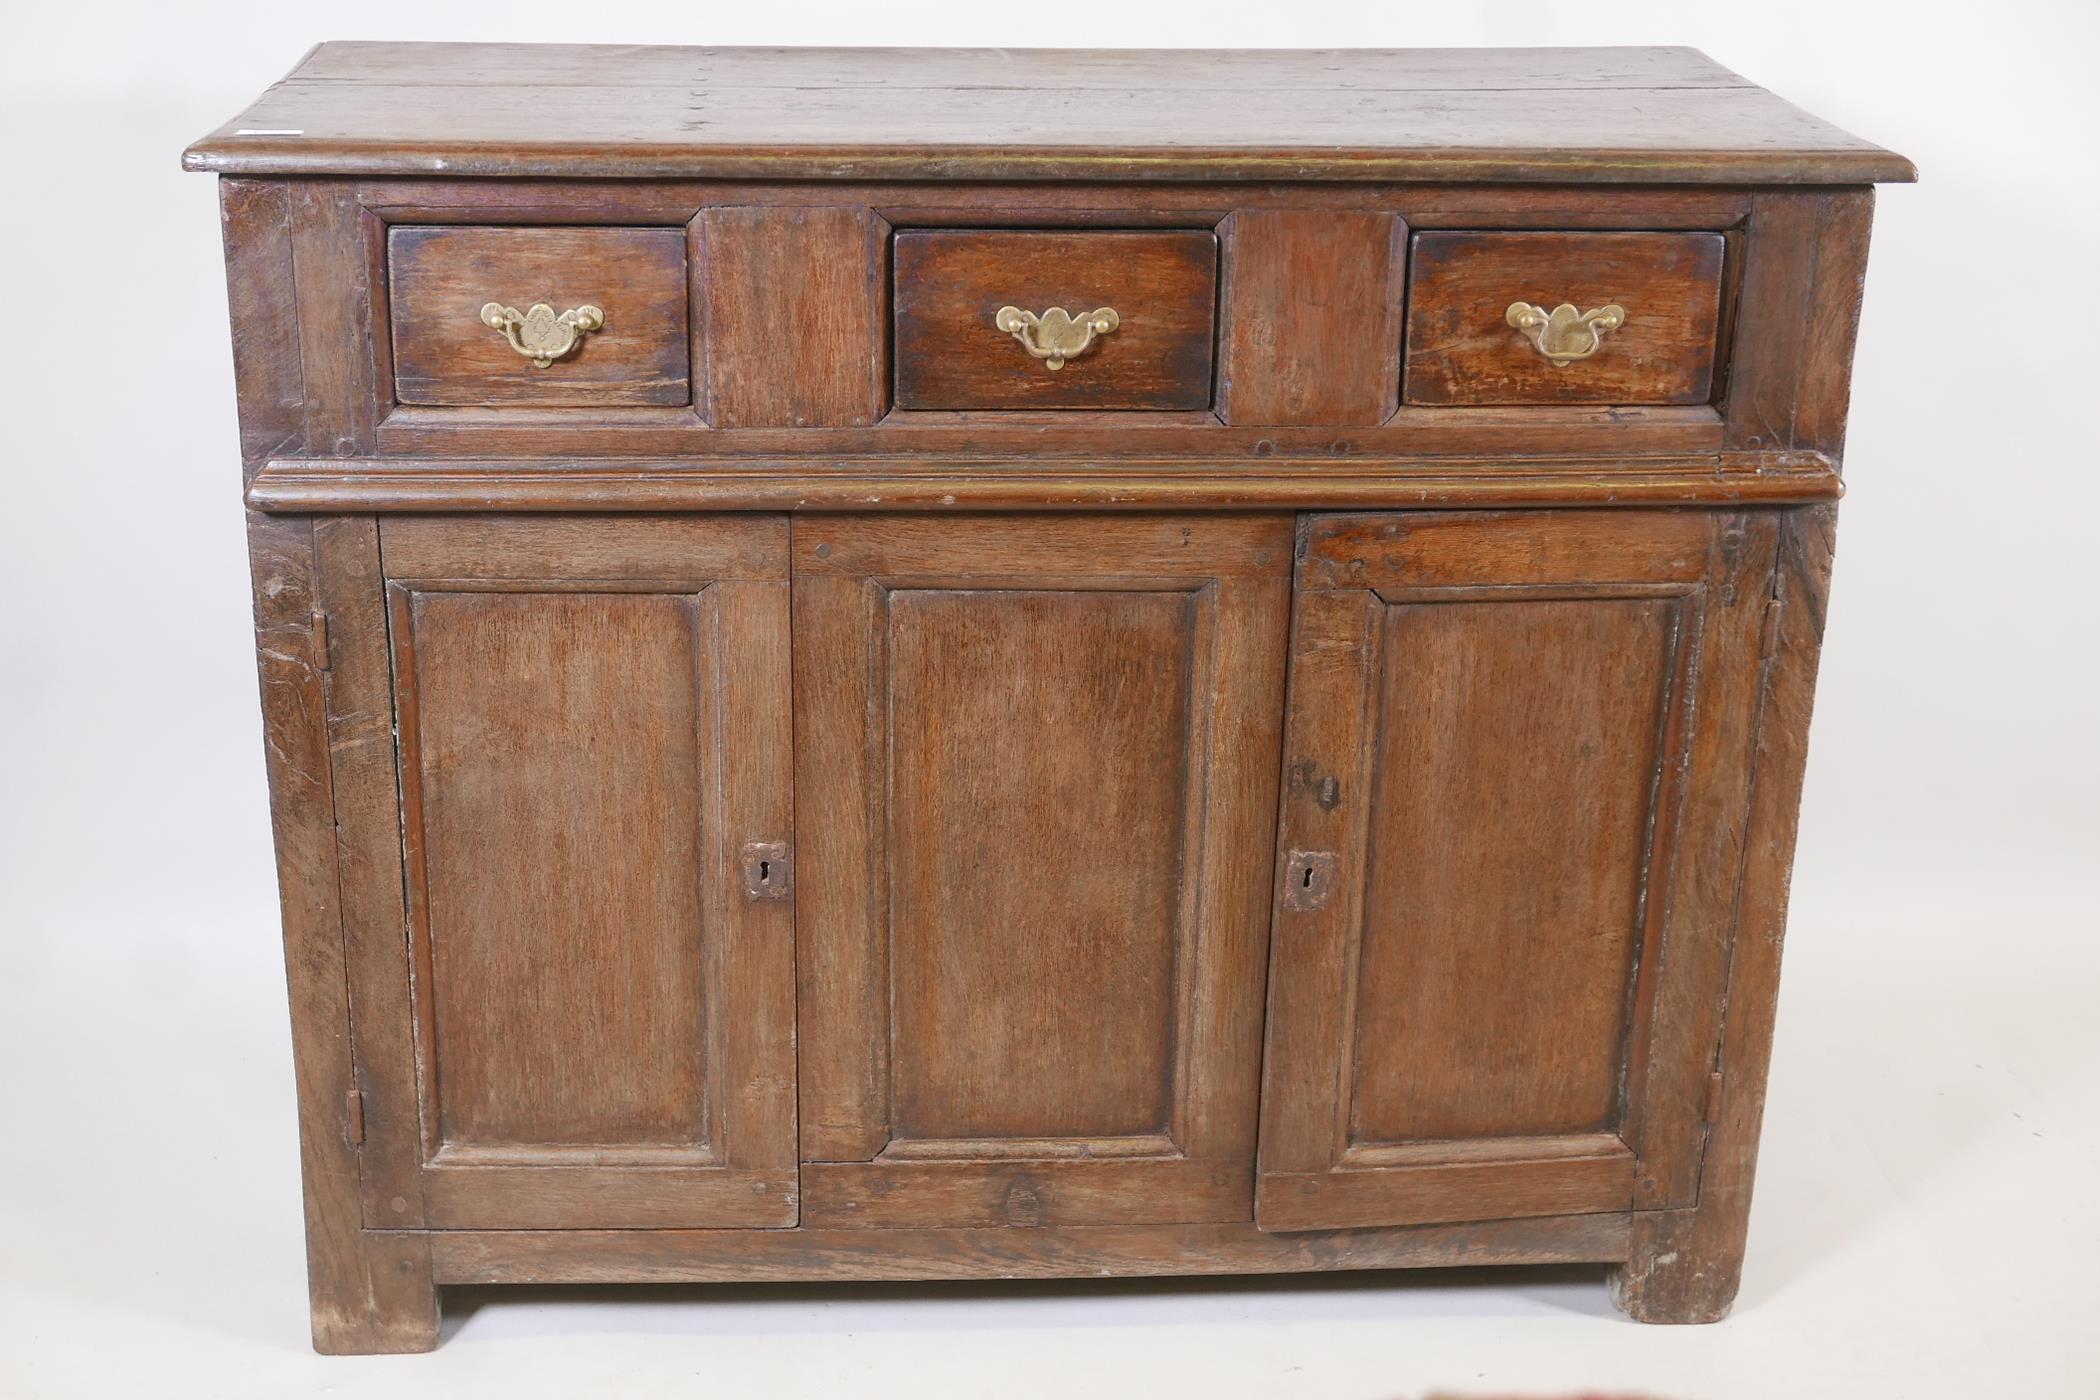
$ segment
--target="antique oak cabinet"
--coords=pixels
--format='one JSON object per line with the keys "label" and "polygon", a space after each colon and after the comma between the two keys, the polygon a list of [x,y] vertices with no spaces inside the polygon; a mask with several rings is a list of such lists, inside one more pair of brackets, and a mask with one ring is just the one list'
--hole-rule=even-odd
{"label": "antique oak cabinet", "polygon": [[1006,1278],[1602,1261],[1635,1318],[1703,1322],[1728,1309],[1742,1260],[1873,196],[1913,170],[1686,49],[1258,53],[747,50],[329,43],[185,158],[219,182],[296,1062],[314,1336],[322,1351],[419,1350],[436,1341],[439,1285],[513,1282]]}

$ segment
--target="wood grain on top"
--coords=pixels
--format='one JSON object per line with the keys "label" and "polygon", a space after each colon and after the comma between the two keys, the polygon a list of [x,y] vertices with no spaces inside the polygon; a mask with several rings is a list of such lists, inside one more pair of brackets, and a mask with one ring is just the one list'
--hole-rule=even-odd
{"label": "wood grain on top", "polygon": [[841,178],[1253,178],[1750,183],[1864,183],[1915,179],[1909,161],[1831,126],[1686,48],[1221,51],[700,48],[347,42],[323,44],[246,111],[185,153],[189,169],[241,174]]}

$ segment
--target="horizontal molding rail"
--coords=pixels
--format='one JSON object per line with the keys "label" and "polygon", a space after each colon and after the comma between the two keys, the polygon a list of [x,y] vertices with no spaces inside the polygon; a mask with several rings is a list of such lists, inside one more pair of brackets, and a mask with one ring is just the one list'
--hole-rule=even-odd
{"label": "horizontal molding rail", "polygon": [[1837,464],[1821,454],[1725,454],[1647,459],[1521,459],[1301,460],[1236,467],[1214,463],[1036,459],[1021,461],[735,459],[502,461],[428,458],[272,459],[252,478],[245,501],[260,512],[302,514],[397,512],[773,511],[1462,508],[1509,505],[1801,504],[1836,500],[1844,489]]}

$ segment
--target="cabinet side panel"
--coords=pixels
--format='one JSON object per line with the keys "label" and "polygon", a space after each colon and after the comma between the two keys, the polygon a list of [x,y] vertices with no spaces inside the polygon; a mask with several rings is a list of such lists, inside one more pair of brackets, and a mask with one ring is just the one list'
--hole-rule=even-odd
{"label": "cabinet side panel", "polygon": [[1353,1061],[1351,1141],[1365,1143],[1601,1132],[1615,1126],[1630,976],[1639,932],[1645,842],[1656,784],[1660,723],[1675,628],[1676,603],[1654,598],[1406,604],[1388,609]]}
{"label": "cabinet side panel", "polygon": [[1777,591],[1780,607],[1759,703],[1746,845],[1719,1054],[1721,1094],[1703,1149],[1696,1208],[1636,1212],[1632,1259],[1613,1281],[1619,1304],[1640,1320],[1705,1323],[1726,1316],[1739,1287],[1771,1054],[1782,953],[1814,691],[1827,613],[1837,514],[1835,506],[1789,511],[1780,516]]}
{"label": "cabinet side panel", "polygon": [[437,1314],[427,1250],[388,1251],[362,1230],[359,1153],[353,1142],[347,1097],[353,1083],[348,977],[340,896],[327,700],[313,620],[318,594],[312,520],[249,515],[249,540],[271,813],[275,841],[293,1035],[313,1343],[324,1354],[428,1350],[436,1340]]}
{"label": "cabinet side panel", "polygon": [[395,758],[395,707],[378,526],[371,517],[344,516],[318,521],[314,536],[322,603],[330,627],[329,730],[335,792],[335,814],[358,1082],[363,1095],[364,1143],[362,1159],[366,1225],[377,1228],[418,1226],[426,1223],[418,1171],[423,1156],[420,1119],[413,1087],[416,1052],[408,970],[399,776]]}

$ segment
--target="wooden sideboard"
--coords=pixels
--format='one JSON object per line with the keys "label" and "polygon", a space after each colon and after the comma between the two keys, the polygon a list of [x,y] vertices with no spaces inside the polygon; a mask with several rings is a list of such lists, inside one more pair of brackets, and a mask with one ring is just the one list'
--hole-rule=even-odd
{"label": "wooden sideboard", "polygon": [[293,1019],[315,1345],[330,1352],[433,1346],[439,1285],[519,1282],[1014,1278],[1606,1261],[1633,1317],[1706,1322],[1729,1308],[1742,1263],[1873,191],[1914,171],[1686,49],[1237,53],[650,49],[330,43],[185,158],[220,181],[268,762]]}

